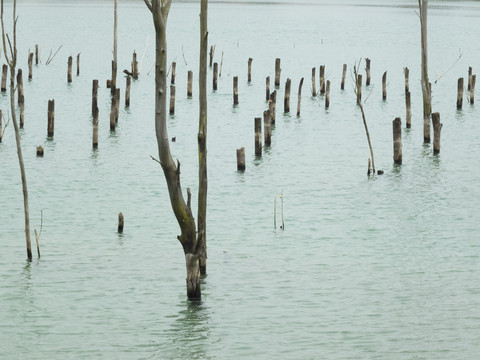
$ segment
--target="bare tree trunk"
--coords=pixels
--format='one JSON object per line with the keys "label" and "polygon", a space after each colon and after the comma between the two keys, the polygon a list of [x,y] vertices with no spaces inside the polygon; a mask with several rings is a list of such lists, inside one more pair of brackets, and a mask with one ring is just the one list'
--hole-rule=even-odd
{"label": "bare tree trunk", "polygon": [[1,0],[1,13],[2,35],[4,53],[10,68],[10,100],[12,119],[14,126],[17,149],[18,158],[21,174],[22,185],[24,201],[25,229],[27,256],[29,261],[32,261],[32,255],[30,234],[29,215],[28,193],[26,175],[23,158],[18,124],[16,119],[15,106],[15,72],[17,56],[16,39],[16,0],[13,3],[13,51],[11,47],[11,59],[8,58],[6,43],[6,35],[4,30],[3,9],[4,0]]}
{"label": "bare tree trunk", "polygon": [[187,295],[190,300],[196,300],[201,299],[199,257],[199,243],[196,236],[196,227],[191,208],[185,203],[180,182],[180,163],[175,164],[171,154],[166,123],[167,115],[166,79],[167,67],[166,63],[167,57],[166,26],[171,0],[143,0],[152,13],[156,36],[156,47],[155,54],[156,58],[155,77],[155,127],[160,161],[166,180],[172,209],[179,225],[182,234],[178,238],[182,246],[185,254],[187,273],[186,283],[187,287]]}
{"label": "bare tree trunk", "polygon": [[418,0],[419,2],[420,19],[421,29],[421,80],[423,99],[424,132],[424,142],[429,144],[430,140],[430,127],[431,105],[431,89],[429,84],[428,71],[428,62],[427,39],[427,18],[428,0]]}
{"label": "bare tree trunk", "polygon": [[112,70],[111,89],[111,95],[115,95],[116,88],[117,66],[117,0],[114,0],[114,35],[113,56]]}
{"label": "bare tree trunk", "polygon": [[[200,25],[200,53],[199,76],[199,121],[198,144],[199,167],[198,212],[198,237],[200,274],[206,274],[207,249],[206,242],[206,226],[208,177],[207,176],[207,151],[206,147],[207,135],[207,87],[206,82],[208,42],[207,14],[208,12],[208,0],[201,0]],[[252,63],[249,60],[249,65]]]}

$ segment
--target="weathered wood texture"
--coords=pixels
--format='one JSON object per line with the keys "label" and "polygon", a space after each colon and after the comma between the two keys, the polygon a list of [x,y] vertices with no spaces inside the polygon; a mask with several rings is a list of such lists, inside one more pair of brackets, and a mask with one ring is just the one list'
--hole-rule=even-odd
{"label": "weathered wood texture", "polygon": [[320,83],[319,84],[320,90],[320,94],[323,95],[325,94],[325,65],[322,65],[321,64],[319,74],[320,72],[319,79]]}
{"label": "weathered wood texture", "polygon": [[440,143],[441,131],[443,124],[440,123],[440,114],[437,112],[433,113],[432,114],[432,121],[434,134],[433,149],[433,153],[435,154],[439,154],[440,150]]}
{"label": "weathered wood texture", "polygon": [[370,85],[371,76],[371,72],[370,68],[371,60],[368,58],[365,59],[366,63],[366,81],[365,85],[368,86]]}
{"label": "weathered wood texture", "polygon": [[248,76],[247,74],[248,79],[248,83],[252,82],[251,81],[251,76],[252,64],[253,60],[254,59],[250,58],[248,60]]}
{"label": "weathered wood texture", "polygon": [[275,87],[279,87],[280,85],[281,67],[281,62],[280,58],[276,58],[275,63],[275,84],[274,82]]}
{"label": "weathered wood texture", "polygon": [[290,111],[290,101],[291,83],[291,79],[289,78],[287,78],[285,85],[284,104],[284,111],[285,113],[289,113]]}
{"label": "weathered wood texture", "polygon": [[401,119],[399,118],[395,118],[392,123],[393,127],[393,153],[394,163],[400,165],[402,164],[402,136]]}
{"label": "weathered wood texture", "polygon": [[54,99],[48,101],[48,111],[47,118],[48,122],[47,127],[47,136],[49,137],[53,137],[54,135],[54,120],[55,114],[54,110],[55,106],[55,102]]}
{"label": "weathered wood texture", "polygon": [[386,70],[382,76],[382,100],[385,101],[386,101],[387,97],[387,73]]}
{"label": "weathered wood texture", "polygon": [[262,119],[260,118],[255,118],[254,120],[255,140],[255,155],[258,157],[262,156],[262,142],[261,123]]}
{"label": "weathered wood texture", "polygon": [[192,96],[193,77],[193,71],[188,71],[187,89],[187,97],[191,98]]}
{"label": "weathered wood texture", "polygon": [[297,109],[297,117],[300,116],[301,108],[301,98],[302,90],[304,79],[303,77],[302,77],[299,84],[298,94]]}
{"label": "weathered wood texture", "polygon": [[245,149],[244,147],[240,147],[242,148],[236,150],[237,162],[237,170],[240,171],[245,171],[246,167],[245,158]]}
{"label": "weathered wood texture", "polygon": [[238,105],[239,104],[238,95],[238,76],[235,76],[233,79],[233,94],[234,102],[233,100],[234,105]]}
{"label": "weathered wood texture", "polygon": [[317,94],[316,93],[316,67],[313,67],[312,70],[312,95],[314,98]]}
{"label": "weathered wood texture", "polygon": [[346,74],[347,69],[347,65],[345,64],[343,64],[342,78],[341,83],[341,90],[344,90]]}

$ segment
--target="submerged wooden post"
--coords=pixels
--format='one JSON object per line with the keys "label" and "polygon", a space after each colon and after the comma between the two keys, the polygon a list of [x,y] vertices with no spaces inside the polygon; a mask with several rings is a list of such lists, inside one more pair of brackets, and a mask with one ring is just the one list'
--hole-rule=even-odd
{"label": "submerged wooden post", "polygon": [[76,64],[77,66],[77,76],[81,75],[80,74],[80,53],[78,53],[77,56]]}
{"label": "submerged wooden post", "polygon": [[470,104],[474,104],[474,94],[476,79],[476,75],[472,75],[471,87],[470,92]]}
{"label": "submerged wooden post", "polygon": [[118,229],[117,227],[118,233],[122,233],[123,232],[124,224],[124,217],[121,211],[118,215]]}
{"label": "submerged wooden post", "polygon": [[39,157],[43,157],[44,155],[44,148],[41,146],[37,146],[36,149],[36,156]]}
{"label": "submerged wooden post", "polygon": [[218,71],[218,63],[215,62],[213,68],[213,90],[216,91],[217,89]]}
{"label": "submerged wooden post", "polygon": [[117,123],[119,118],[120,100],[120,88],[116,88],[114,97],[116,98],[115,120]]}
{"label": "submerged wooden post", "polygon": [[270,78],[268,75],[266,78],[266,101],[268,102],[270,98]]}
{"label": "submerged wooden post", "polygon": [[457,110],[458,110],[462,109],[463,101],[463,92],[464,80],[463,78],[459,78],[458,80],[457,99]]}
{"label": "submerged wooden post", "polygon": [[469,67],[468,70],[468,86],[467,91],[470,91],[471,90],[472,74],[472,67]]}
{"label": "submerged wooden post", "polygon": [[362,75],[359,74],[357,77],[356,82],[357,82],[356,86],[357,94],[357,105],[359,105],[361,104],[362,92]]}
{"label": "submerged wooden post", "polygon": [[54,135],[54,110],[55,104],[54,99],[48,101],[48,111],[47,120],[48,118],[47,135],[49,137],[53,137]]}
{"label": "submerged wooden post", "polygon": [[276,99],[277,91],[275,90],[270,94],[269,101],[269,108],[271,120],[271,125],[275,125],[276,115]]}
{"label": "submerged wooden post", "polygon": [[366,63],[366,86],[369,86],[370,84],[370,64],[371,60],[368,58],[365,59]]}
{"label": "submerged wooden post", "polygon": [[172,71],[171,74],[171,85],[175,85],[176,69],[176,62],[172,62],[171,71]]}
{"label": "submerged wooden post", "polygon": [[98,80],[93,80],[92,83],[92,115],[94,114],[95,110],[98,106]]}
{"label": "submerged wooden post", "polygon": [[411,128],[411,115],[412,117],[411,108],[411,94],[408,90],[405,95],[406,103],[406,128]]}
{"label": "submerged wooden post", "polygon": [[316,67],[313,67],[312,70],[312,96],[315,97],[316,95]]}
{"label": "submerged wooden post", "polygon": [[192,71],[188,71],[188,75],[187,92],[187,97],[191,98],[192,96],[192,89],[193,77],[193,73]]}
{"label": "submerged wooden post", "polygon": [[323,95],[325,94],[325,65],[321,65],[320,68],[320,76],[319,74],[320,82],[319,84],[320,88],[320,94]]}
{"label": "submerged wooden post", "polygon": [[440,143],[441,131],[443,124],[440,123],[440,114],[438,112],[432,113],[432,122],[434,130],[433,152],[433,153],[437,155],[440,151]]}
{"label": "submerged wooden post", "polygon": [[33,64],[33,55],[34,55],[33,53],[29,53],[28,61],[29,73],[28,78],[31,80],[33,76],[32,70]]}
{"label": "submerged wooden post", "polygon": [[404,68],[405,84],[405,93],[409,92],[409,71],[408,67],[406,67]]}
{"label": "submerged wooden post", "polygon": [[98,148],[98,118],[99,112],[98,107],[96,107],[93,112],[93,131],[92,142],[92,146],[94,149]]}
{"label": "submerged wooden post", "polygon": [[343,64],[342,80],[341,83],[341,90],[344,90],[345,81],[346,75],[347,65],[345,64]]}
{"label": "submerged wooden post", "polygon": [[2,67],[2,75],[1,86],[1,90],[2,92],[6,92],[7,88],[6,89],[7,76],[8,66],[4,64]]}
{"label": "submerged wooden post", "polygon": [[23,80],[22,69],[18,69],[17,76],[17,83],[18,105],[22,104],[21,103],[21,99],[24,95],[23,86]]}
{"label": "submerged wooden post", "polygon": [[176,86],[172,85],[170,87],[170,104],[169,113],[170,115],[174,115],[175,111],[175,87]]}
{"label": "submerged wooden post", "polygon": [[138,71],[138,68],[137,55],[135,51],[134,50],[133,54],[131,66],[132,71],[131,71],[133,79],[137,80],[139,75]]}
{"label": "submerged wooden post", "polygon": [[382,97],[383,101],[386,101],[387,97],[387,85],[386,81],[387,77],[387,72],[385,71],[382,77]]}
{"label": "submerged wooden post", "polygon": [[219,73],[219,77],[221,77],[222,73],[223,62],[223,58],[224,52],[222,51],[220,66]]}
{"label": "submerged wooden post", "polygon": [[330,98],[330,82],[331,81],[327,80],[326,84],[326,88],[325,105],[325,109],[327,109],[329,108]]}
{"label": "submerged wooden post", "polygon": [[240,171],[244,171],[246,167],[245,164],[245,149],[244,147],[240,147],[242,148],[236,150],[237,160],[237,170]]}
{"label": "submerged wooden post", "polygon": [[39,63],[39,57],[38,44],[36,44],[35,47],[35,64],[38,65]]}
{"label": "submerged wooden post", "polygon": [[284,104],[284,112],[286,113],[290,112],[290,99],[291,83],[291,79],[289,78],[287,78],[285,85]]}
{"label": "submerged wooden post", "polygon": [[264,140],[265,146],[268,146],[268,148],[271,144],[271,119],[270,112],[271,111],[267,110],[263,112],[264,122]]}
{"label": "submerged wooden post", "polygon": [[392,123],[393,127],[393,145],[394,153],[393,157],[394,159],[394,163],[400,165],[402,164],[402,138],[401,119],[399,118],[395,118]]}
{"label": "submerged wooden post", "polygon": [[280,58],[276,58],[275,65],[275,84],[274,82],[275,87],[279,87],[280,85],[280,76],[281,72],[280,63]]}
{"label": "submerged wooden post", "polygon": [[249,58],[248,61],[248,83],[252,82],[251,81],[251,67],[253,59],[251,58]]}
{"label": "submerged wooden post", "polygon": [[238,105],[239,104],[238,99],[238,76],[235,76],[233,79],[233,89],[234,105]]}
{"label": "submerged wooden post", "polygon": [[125,106],[128,107],[130,106],[130,97],[131,81],[131,77],[129,76],[127,76],[126,81],[125,102]]}
{"label": "submerged wooden post", "polygon": [[210,47],[210,51],[209,56],[210,56],[209,67],[212,67],[214,54],[215,50],[215,45],[213,45]]}
{"label": "submerged wooden post", "polygon": [[298,96],[297,107],[297,116],[300,116],[301,101],[302,85],[303,87],[304,78],[302,77],[299,84]]}
{"label": "submerged wooden post", "polygon": [[67,78],[67,82],[70,83],[72,82],[72,65],[73,61],[72,56],[69,56],[68,61],[68,67]]}
{"label": "submerged wooden post", "polygon": [[116,96],[113,96],[111,99],[111,103],[110,122],[110,129],[111,131],[115,131],[116,125],[116,104],[117,100]]}
{"label": "submerged wooden post", "polygon": [[4,133],[3,134],[2,127],[2,123],[3,117],[2,110],[0,110],[0,143],[2,142],[2,138]]}
{"label": "submerged wooden post", "polygon": [[262,154],[262,143],[261,124],[261,118],[255,118],[254,120],[255,140],[255,155],[257,156],[261,156]]}

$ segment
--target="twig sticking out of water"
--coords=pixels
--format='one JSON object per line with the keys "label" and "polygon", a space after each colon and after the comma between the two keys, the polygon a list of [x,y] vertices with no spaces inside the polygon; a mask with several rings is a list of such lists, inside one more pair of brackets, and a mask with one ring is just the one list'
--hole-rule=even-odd
{"label": "twig sticking out of water", "polygon": [[41,256],[40,254],[39,243],[39,239],[41,235],[43,227],[43,210],[41,210],[41,222],[40,231],[37,235],[37,231],[36,229],[34,230],[35,234],[37,249],[38,258],[39,260]]}
{"label": "twig sticking out of water", "polygon": [[437,83],[438,80],[440,80],[440,78],[444,76],[447,72],[451,70],[451,68],[453,68],[463,55],[463,53],[462,51],[459,55],[459,56],[453,64],[443,73],[438,77],[436,79],[434,83]]}
{"label": "twig sticking out of water", "polygon": [[52,50],[51,50],[48,58],[46,64],[47,65],[53,60],[59,51],[62,47],[64,45],[60,45],[60,46],[57,50],[53,56],[51,56],[52,54]]}

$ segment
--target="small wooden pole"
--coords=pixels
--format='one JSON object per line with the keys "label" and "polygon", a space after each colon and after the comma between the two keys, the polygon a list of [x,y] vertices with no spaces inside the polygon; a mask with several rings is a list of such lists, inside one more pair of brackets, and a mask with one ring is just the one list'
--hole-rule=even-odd
{"label": "small wooden pole", "polygon": [[368,177],[372,172],[371,164],[371,160],[369,157],[368,162],[368,166],[367,173]]}
{"label": "small wooden pole", "polygon": [[405,93],[409,92],[409,71],[408,67],[405,67],[404,69],[405,85]]}
{"label": "small wooden pole", "polygon": [[264,140],[265,146],[268,146],[268,148],[271,144],[271,119],[270,112],[271,111],[267,110],[263,112],[264,124]]}
{"label": "small wooden pole", "polygon": [[369,86],[370,84],[370,78],[371,80],[370,71],[370,66],[371,60],[368,58],[365,59],[366,63],[366,86]]}
{"label": "small wooden pole", "polygon": [[116,125],[116,104],[117,100],[116,96],[113,96],[111,99],[111,103],[110,122],[110,129],[111,131],[115,131]]}
{"label": "small wooden pole", "polygon": [[251,67],[253,59],[251,58],[249,58],[248,61],[248,83],[252,82],[251,81]]}
{"label": "small wooden pole", "polygon": [[28,61],[29,73],[28,78],[31,80],[33,76],[33,70],[32,72],[33,62],[33,55],[34,55],[33,53],[29,53]]}
{"label": "small wooden pole", "polygon": [[470,93],[470,104],[474,104],[474,93],[476,81],[476,75],[472,75],[472,79]]}
{"label": "small wooden pole", "polygon": [[116,92],[116,80],[117,68],[117,64],[116,62],[112,60],[112,78],[110,82],[110,88],[112,97],[113,96],[115,96]]}
{"label": "small wooden pole", "polygon": [[245,171],[246,167],[245,162],[245,149],[244,147],[240,147],[242,148],[236,150],[237,160],[237,170],[240,171]]}
{"label": "small wooden pole", "polygon": [[400,165],[402,164],[402,138],[401,119],[399,118],[395,118],[392,123],[393,127],[393,147],[394,153],[393,157],[394,159],[394,163]]}
{"label": "small wooden pole", "polygon": [[44,155],[44,148],[41,146],[37,146],[36,149],[36,156],[39,157],[43,157]]}
{"label": "small wooden pole", "polygon": [[170,115],[174,115],[175,111],[175,87],[176,86],[172,85],[170,87],[170,106],[169,113]]}
{"label": "small wooden pole", "polygon": [[284,104],[284,111],[285,113],[289,113],[290,111],[290,101],[291,83],[291,79],[289,78],[287,78],[285,85]]}
{"label": "small wooden pole", "polygon": [[275,87],[279,87],[280,85],[280,76],[281,72],[280,61],[281,61],[280,58],[276,58],[275,65]]}
{"label": "small wooden pole", "polygon": [[98,106],[98,80],[93,80],[92,83],[92,115],[93,115]]}
{"label": "small wooden pole", "polygon": [[215,49],[215,45],[213,45],[210,47],[210,51],[209,56],[210,56],[209,67],[212,67],[214,55]]}
{"label": "small wooden pole", "polygon": [[7,88],[6,89],[7,75],[8,67],[5,63],[2,67],[2,75],[1,86],[1,90],[2,92],[6,92]]}
{"label": "small wooden pole", "polygon": [[137,55],[135,51],[134,50],[133,54],[131,66],[132,70],[132,76],[134,80],[138,79],[139,74],[138,72],[138,68]]}
{"label": "small wooden pole", "polygon": [[54,111],[55,103],[54,99],[48,101],[48,113],[47,120],[48,118],[47,136],[49,137],[53,137],[54,135]]}
{"label": "small wooden pole", "polygon": [[440,114],[437,112],[433,113],[432,114],[432,120],[434,131],[433,152],[435,154],[439,154],[440,150],[440,143],[441,131],[443,124],[440,123]]}
{"label": "small wooden pole", "polygon": [[261,123],[262,119],[260,118],[255,118],[254,120],[255,140],[255,155],[258,157],[262,156],[262,140],[261,127]]}
{"label": "small wooden pole", "polygon": [[98,107],[94,109],[93,114],[93,128],[92,145],[93,149],[97,149],[98,147],[98,122],[99,112]]}
{"label": "small wooden pole", "polygon": [[23,86],[23,78],[22,69],[18,69],[17,76],[17,85],[18,99],[18,103],[19,107],[21,103],[21,99],[24,95]]}
{"label": "small wooden pole", "polygon": [[77,66],[77,76],[81,75],[80,74],[80,53],[78,53],[77,56],[76,64]]}
{"label": "small wooden pole", "polygon": [[35,47],[35,64],[38,65],[39,63],[39,55],[38,44],[36,44]]}
{"label": "small wooden pole", "polygon": [[268,75],[266,78],[266,101],[268,102],[270,98],[270,78]]}
{"label": "small wooden pole", "polygon": [[2,127],[2,123],[3,117],[2,110],[0,110],[0,144],[2,141],[3,134]]}
{"label": "small wooden pole", "polygon": [[221,61],[220,64],[219,77],[221,77],[223,65],[223,58],[224,52],[222,51]]}
{"label": "small wooden pole", "polygon": [[269,108],[271,120],[271,125],[275,125],[276,115],[276,99],[277,91],[275,90],[270,94],[269,101]]}
{"label": "small wooden pole", "polygon": [[328,79],[326,82],[326,88],[325,105],[325,109],[327,109],[329,108],[330,98],[330,82]]}
{"label": "small wooden pole", "polygon": [[233,89],[234,105],[238,105],[239,104],[238,97],[238,76],[235,76],[233,79]]}
{"label": "small wooden pole", "polygon": [[118,233],[122,233],[123,232],[124,224],[124,217],[121,211],[118,215]]}
{"label": "small wooden pole", "polygon": [[313,67],[312,70],[312,95],[314,98],[317,94],[316,93],[316,67]]}
{"label": "small wooden pole", "polygon": [[192,71],[188,71],[188,75],[187,92],[187,97],[191,98],[192,96],[192,91],[193,77],[193,73]]}
{"label": "small wooden pole", "polygon": [[297,107],[297,117],[300,116],[301,101],[302,85],[303,87],[304,78],[302,77],[299,84],[298,96]]}
{"label": "small wooden pole", "polygon": [[176,62],[172,62],[171,71],[172,71],[171,74],[171,85],[175,85],[176,69]]}
{"label": "small wooden pole", "polygon": [[341,90],[344,90],[345,81],[346,75],[347,65],[345,64],[343,64],[342,80],[341,83]]}
{"label": "small wooden pole", "polygon": [[467,91],[470,91],[471,90],[472,74],[472,67],[469,67],[468,70],[468,86]]}
{"label": "small wooden pole", "polygon": [[463,78],[459,78],[458,80],[457,97],[457,110],[461,110],[462,109],[463,101],[463,92],[464,80]]}
{"label": "small wooden pole", "polygon": [[319,74],[320,81],[320,85],[319,83],[320,89],[320,94],[323,95],[325,94],[325,65],[321,65],[320,68],[320,76]]}
{"label": "small wooden pole", "polygon": [[386,83],[387,76],[387,72],[385,71],[382,77],[382,97],[383,101],[386,101],[387,97],[387,81]]}
{"label": "small wooden pole", "polygon": [[410,91],[407,91],[405,95],[406,103],[406,128],[411,128],[411,119],[412,115],[411,108],[411,95]]}
{"label": "small wooden pole", "polygon": [[361,104],[362,92],[362,75],[359,74],[357,77],[357,105],[359,105]]}
{"label": "small wooden pole", "polygon": [[130,97],[131,81],[131,77],[129,76],[127,76],[126,81],[125,102],[125,106],[128,107],[130,106]]}
{"label": "small wooden pole", "polygon": [[115,113],[115,121],[118,123],[120,107],[120,89],[118,88],[116,88],[115,91],[116,104]]}
{"label": "small wooden pole", "polygon": [[68,67],[67,78],[67,82],[70,83],[72,82],[72,66],[73,60],[72,56],[69,56],[68,61]]}
{"label": "small wooden pole", "polygon": [[217,90],[218,72],[218,63],[215,62],[213,68],[213,90],[215,91]]}

